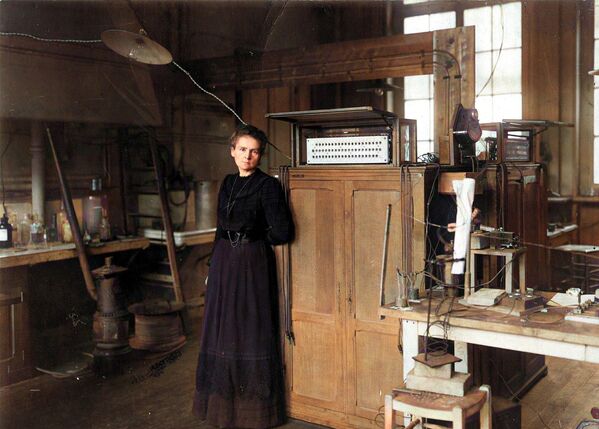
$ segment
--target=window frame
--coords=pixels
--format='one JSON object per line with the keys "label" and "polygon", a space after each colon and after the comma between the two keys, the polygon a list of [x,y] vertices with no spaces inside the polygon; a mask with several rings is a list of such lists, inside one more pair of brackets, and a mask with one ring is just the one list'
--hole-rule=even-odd
{"label": "window frame", "polygon": [[[519,47],[513,49],[519,49],[521,58],[520,73],[520,91],[503,94],[490,93],[494,98],[495,96],[520,94],[521,112],[520,116],[524,115],[524,56],[523,24],[524,6],[522,0],[498,0],[481,3],[459,0],[453,1],[432,1],[424,3],[420,3],[395,6],[400,8],[398,16],[401,34],[404,34],[404,20],[411,17],[425,15],[447,12],[455,12],[455,26],[460,27],[464,26],[464,15],[466,10],[486,7],[490,7],[512,3],[520,3],[521,12],[520,17],[521,35]],[[406,100],[404,95],[402,103],[405,117],[405,106]],[[491,55],[498,50],[491,49],[490,51]],[[501,119],[521,119],[519,118],[511,117]],[[434,88],[433,92],[432,105],[434,102]],[[431,137],[434,146],[434,134]],[[475,104],[476,100],[478,94],[475,94]]]}

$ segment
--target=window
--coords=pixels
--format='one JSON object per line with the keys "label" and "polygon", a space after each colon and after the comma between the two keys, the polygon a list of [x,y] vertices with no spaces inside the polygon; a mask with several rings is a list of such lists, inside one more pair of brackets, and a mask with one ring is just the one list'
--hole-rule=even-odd
{"label": "window", "polygon": [[[594,138],[593,159],[593,184],[599,184],[599,76],[595,75],[594,79]],[[594,68],[595,70],[599,69],[599,0],[595,0],[594,5]]]}
{"label": "window", "polygon": [[464,26],[475,25],[476,96],[475,105],[479,113],[480,122],[496,122],[505,119],[522,119],[522,101],[521,78],[522,73],[521,12],[521,4],[518,2],[464,10]]}
{"label": "window", "polygon": [[[476,76],[475,89],[476,93],[475,106],[479,112],[480,122],[493,122],[505,119],[520,119],[522,115],[522,96],[521,83],[522,69],[521,2],[512,2],[503,4],[481,7],[473,7],[465,9],[462,16],[457,17],[455,12],[438,13],[408,17],[404,19],[404,34],[451,28],[456,26],[456,19],[465,26],[473,25],[476,29],[475,34]],[[406,118],[414,118],[418,120],[418,155],[433,151],[434,121],[433,76],[414,76],[404,78],[404,109]],[[404,0],[404,4],[420,3],[420,0]],[[597,142],[599,146],[599,127],[597,127]]]}
{"label": "window", "polygon": [[[417,156],[433,151],[434,125],[434,98],[433,79],[432,75],[423,75],[419,76],[408,76],[404,78],[404,110],[406,118],[417,119]],[[407,34],[452,28],[456,26],[456,12],[445,12],[432,14],[409,17],[404,19],[404,34]]]}

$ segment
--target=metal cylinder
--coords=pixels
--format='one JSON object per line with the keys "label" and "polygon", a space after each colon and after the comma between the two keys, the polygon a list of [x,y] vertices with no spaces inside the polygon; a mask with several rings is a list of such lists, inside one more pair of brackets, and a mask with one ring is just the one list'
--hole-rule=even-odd
{"label": "metal cylinder", "polygon": [[126,271],[126,268],[112,265],[112,257],[106,257],[105,265],[92,272],[97,283],[97,310],[94,316],[93,327],[94,339],[96,343],[96,348],[94,352],[95,356],[108,356],[126,353],[130,350],[128,343],[129,333],[129,314],[126,308],[125,296],[120,285],[119,276]]}
{"label": "metal cylinder", "polygon": [[42,123],[35,121],[31,123],[31,143],[30,147],[31,157],[32,191],[32,213],[39,215],[39,219],[44,223],[45,179],[45,143]]}
{"label": "metal cylinder", "polygon": [[93,320],[93,328],[94,338],[96,345],[96,350],[104,350],[107,354],[111,351],[116,352],[115,349],[128,348],[129,324],[129,316],[115,317],[107,317],[98,312],[95,312]]}
{"label": "metal cylinder", "polygon": [[199,181],[195,183],[194,191],[195,193],[195,206],[196,228],[200,230],[214,228],[216,227],[216,219],[218,199],[218,194],[220,185],[220,181]]}

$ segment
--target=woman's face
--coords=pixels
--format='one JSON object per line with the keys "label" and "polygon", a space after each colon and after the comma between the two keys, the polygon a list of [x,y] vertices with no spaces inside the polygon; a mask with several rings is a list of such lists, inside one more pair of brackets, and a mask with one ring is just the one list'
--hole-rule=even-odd
{"label": "woman's face", "polygon": [[252,174],[259,164],[261,156],[260,151],[260,143],[255,138],[245,135],[238,138],[235,144],[235,147],[231,148],[231,155],[234,159],[239,170],[240,176],[246,176]]}

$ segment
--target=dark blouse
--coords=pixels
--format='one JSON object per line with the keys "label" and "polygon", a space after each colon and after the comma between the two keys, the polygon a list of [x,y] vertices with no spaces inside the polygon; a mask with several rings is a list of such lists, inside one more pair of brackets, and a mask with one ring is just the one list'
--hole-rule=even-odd
{"label": "dark blouse", "polygon": [[248,239],[255,240],[263,239],[274,245],[288,242],[293,238],[294,228],[289,209],[280,184],[277,179],[266,174],[257,168],[254,173],[246,177],[241,177],[237,174],[227,175],[222,184],[219,193],[217,233],[217,238],[227,238],[230,233],[234,234],[238,232]]}

